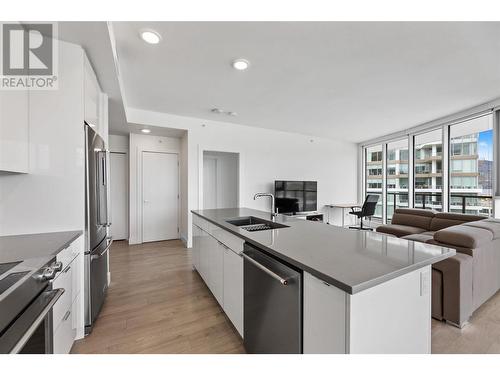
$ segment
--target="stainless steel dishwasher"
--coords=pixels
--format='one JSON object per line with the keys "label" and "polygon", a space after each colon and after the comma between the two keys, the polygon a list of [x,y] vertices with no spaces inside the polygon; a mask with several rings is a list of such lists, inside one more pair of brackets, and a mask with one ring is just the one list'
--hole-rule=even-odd
{"label": "stainless steel dishwasher", "polygon": [[243,255],[244,261],[244,345],[247,352],[253,354],[271,354],[302,353],[302,273],[297,269],[278,260],[249,244],[245,242]]}

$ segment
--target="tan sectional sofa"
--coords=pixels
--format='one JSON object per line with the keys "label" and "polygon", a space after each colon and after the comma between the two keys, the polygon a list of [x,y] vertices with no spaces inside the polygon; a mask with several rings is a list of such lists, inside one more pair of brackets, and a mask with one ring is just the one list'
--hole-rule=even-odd
{"label": "tan sectional sofa", "polygon": [[488,219],[478,216],[449,213],[438,213],[430,210],[408,209],[396,209],[392,219],[391,224],[379,226],[377,232],[383,233],[415,241],[439,245],[456,249],[457,255],[433,265],[432,276],[432,316],[437,319],[444,320],[460,327],[466,323],[474,311],[492,296],[500,289],[500,220]]}

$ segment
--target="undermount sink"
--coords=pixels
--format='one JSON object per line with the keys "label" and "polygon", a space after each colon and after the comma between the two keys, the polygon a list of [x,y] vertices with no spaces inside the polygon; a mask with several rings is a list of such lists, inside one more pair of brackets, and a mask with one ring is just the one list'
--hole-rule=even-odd
{"label": "undermount sink", "polygon": [[248,216],[246,217],[240,217],[232,219],[226,220],[227,223],[234,225],[250,232],[267,230],[283,228],[287,228],[289,226],[252,216]]}

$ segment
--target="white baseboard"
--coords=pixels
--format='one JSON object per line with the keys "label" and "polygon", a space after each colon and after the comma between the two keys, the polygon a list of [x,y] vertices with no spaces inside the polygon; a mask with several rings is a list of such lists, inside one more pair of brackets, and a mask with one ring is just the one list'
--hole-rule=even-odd
{"label": "white baseboard", "polygon": [[183,233],[180,234],[180,239],[183,243],[186,248],[190,247],[188,245],[187,235]]}

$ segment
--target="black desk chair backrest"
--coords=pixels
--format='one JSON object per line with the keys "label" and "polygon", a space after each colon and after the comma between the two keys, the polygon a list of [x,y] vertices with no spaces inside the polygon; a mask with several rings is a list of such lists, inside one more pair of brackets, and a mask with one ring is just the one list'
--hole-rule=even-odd
{"label": "black desk chair backrest", "polygon": [[374,230],[370,227],[367,228],[363,226],[363,218],[367,217],[371,218],[375,213],[377,204],[379,199],[379,195],[372,194],[367,196],[363,205],[358,211],[353,208],[350,214],[355,216],[360,219],[360,226],[358,227],[355,226],[349,227],[350,229],[369,230]]}
{"label": "black desk chair backrest", "polygon": [[379,199],[379,195],[375,195],[371,194],[372,195],[367,195],[367,196],[361,210],[361,213],[362,217],[369,217],[374,215],[375,213],[377,204]]}

